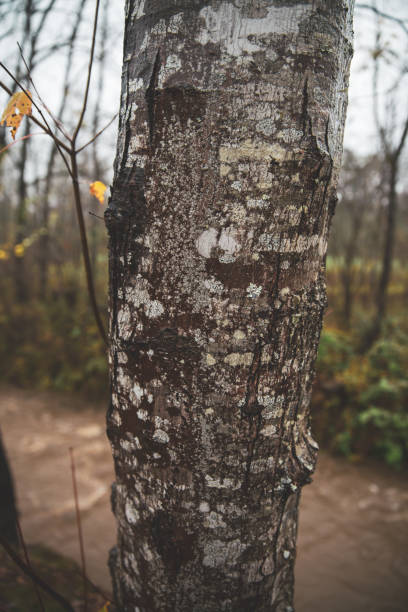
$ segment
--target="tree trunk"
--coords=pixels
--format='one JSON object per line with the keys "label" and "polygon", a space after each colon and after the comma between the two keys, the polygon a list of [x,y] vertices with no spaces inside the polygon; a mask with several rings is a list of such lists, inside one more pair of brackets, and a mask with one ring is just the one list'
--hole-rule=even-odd
{"label": "tree trunk", "polygon": [[388,203],[384,246],[382,260],[382,267],[378,290],[376,330],[376,338],[380,334],[381,328],[386,312],[388,288],[390,281],[392,269],[393,253],[395,238],[395,229],[398,201],[398,197],[396,188],[398,177],[398,172],[399,160],[393,157],[389,161],[389,186]]}
{"label": "tree trunk", "polygon": [[313,370],[325,304],[324,261],[341,155],[351,43],[352,0],[301,2],[264,1],[172,0],[127,0],[121,114],[112,198],[105,217],[110,237],[110,274],[111,404],[108,414],[108,433],[112,444],[117,478],[112,498],[118,525],[118,544],[110,559],[115,593],[123,611],[291,611],[299,493],[314,469],[317,447],[309,430],[309,403]]}
{"label": "tree trunk", "polygon": [[18,515],[15,497],[13,480],[6,452],[3,444],[2,435],[0,429],[0,496],[1,500],[0,511],[0,532],[7,540],[16,544],[18,540],[17,523]]}

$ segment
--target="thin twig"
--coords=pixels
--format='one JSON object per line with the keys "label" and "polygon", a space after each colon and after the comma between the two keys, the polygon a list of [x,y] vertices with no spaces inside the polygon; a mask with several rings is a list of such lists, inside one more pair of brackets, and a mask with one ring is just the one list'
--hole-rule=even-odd
{"label": "thin twig", "polygon": [[49,135],[43,132],[39,132],[37,133],[31,133],[17,139],[7,145],[1,149],[0,150],[0,154],[4,152],[9,149],[17,143],[32,137],[32,136],[43,135]]}
{"label": "thin twig", "polygon": [[[42,129],[43,129],[45,133],[52,137],[53,137],[54,141],[57,141],[60,147],[70,154],[70,148],[60,140],[56,137],[52,135],[45,125],[35,117],[32,115],[27,115],[27,117]],[[12,96],[13,92],[0,80],[0,86],[8,95]],[[0,61],[0,66],[4,67],[2,63]]]}
{"label": "thin twig", "polygon": [[105,330],[99,311],[96,299],[93,277],[86,232],[80,193],[78,177],[78,170],[75,150],[71,152],[71,160],[73,179],[72,181],[74,194],[74,198],[77,218],[79,226],[83,259],[85,268],[88,292],[97,327],[104,342],[107,346],[107,339]]}
{"label": "thin twig", "polygon": [[96,214],[91,211],[88,211],[88,214],[94,217],[95,217],[100,220],[104,221],[104,218]]}
{"label": "thin twig", "polygon": [[95,141],[113,122],[116,118],[117,118],[118,114],[117,112],[108,123],[100,130],[94,135],[92,139],[82,146],[80,148],[76,149],[76,153],[80,152]]}
{"label": "thin twig", "polygon": [[26,564],[7,541],[4,537],[0,535],[0,543],[3,547],[9,556],[20,569],[24,573],[37,583],[43,590],[55,600],[68,612],[75,612],[69,601],[57,592],[51,587],[30,568]]}
{"label": "thin twig", "polygon": [[73,447],[70,447],[69,450],[71,462],[71,467],[73,488],[75,504],[76,514],[76,519],[78,531],[78,536],[80,548],[81,561],[83,581],[84,611],[85,612],[87,611],[88,595],[86,565],[82,529],[81,520],[79,506],[75,467]]}
{"label": "thin twig", "polygon": [[64,128],[62,124],[53,114],[41,97],[33,80],[31,74],[31,72],[27,64],[23,54],[22,49],[19,43],[17,41],[17,45],[19,49],[22,60],[27,70],[27,77],[32,85],[35,92],[38,98],[46,111],[54,122],[56,126],[70,142],[71,138]]}
{"label": "thin twig", "polygon": [[86,110],[89,91],[95,47],[96,36],[98,17],[100,0],[96,0],[94,20],[92,39],[88,69],[87,79],[85,92],[84,97],[83,104],[80,116],[72,137],[72,141],[75,145],[76,138],[82,125],[83,120]]}
{"label": "thin twig", "polygon": [[62,151],[59,143],[59,139],[55,136],[41,110],[27,90],[21,84],[6,67],[1,61],[0,65],[20,88],[32,102],[35,108],[37,109],[47,128],[45,130],[53,139],[66,166],[69,173],[72,177],[71,169]]}
{"label": "thin twig", "polygon": [[[32,571],[32,567],[22,531],[20,522],[17,513],[16,518],[16,523],[19,539],[24,553],[26,564]],[[44,604],[39,591],[38,586],[35,580],[32,580],[33,582],[34,589],[42,611],[45,612]]]}

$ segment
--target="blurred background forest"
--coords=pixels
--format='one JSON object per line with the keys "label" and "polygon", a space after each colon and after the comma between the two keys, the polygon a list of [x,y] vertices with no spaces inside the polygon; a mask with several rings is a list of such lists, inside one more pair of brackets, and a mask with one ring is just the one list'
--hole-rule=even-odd
{"label": "blurred background forest", "polygon": [[[340,180],[339,201],[333,222],[327,262],[328,305],[320,347],[313,403],[313,431],[322,446],[356,461],[373,455],[399,469],[408,458],[408,322],[405,315],[408,295],[408,217],[407,146],[408,116],[407,93],[408,6],[401,0],[373,4],[375,10],[356,4],[355,47],[350,90],[349,115],[345,141],[344,166]],[[21,387],[76,392],[102,400],[107,397],[107,366],[104,348],[90,310],[70,180],[53,143],[31,122],[24,119],[15,144],[0,153],[0,382]],[[0,46],[2,61],[31,92],[27,66],[42,99],[69,131],[78,119],[86,77],[93,7],[91,0],[9,0],[0,3]],[[121,3],[102,1],[90,98],[80,141],[84,144],[112,120],[119,107],[123,19]],[[117,120],[80,154],[80,183],[99,308],[107,321],[107,238],[103,217],[104,207],[89,194],[89,184],[97,179],[109,185],[112,175]],[[0,150],[11,142],[8,128],[0,127]],[[0,81],[14,93],[15,84],[3,70]],[[0,91],[0,109],[4,110],[9,97],[4,90]],[[20,42],[27,67],[23,63],[16,43]]]}

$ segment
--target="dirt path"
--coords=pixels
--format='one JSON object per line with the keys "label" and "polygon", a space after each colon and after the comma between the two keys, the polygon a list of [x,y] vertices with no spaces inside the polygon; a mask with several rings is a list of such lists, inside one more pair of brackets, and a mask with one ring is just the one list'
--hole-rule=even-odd
{"label": "dirt path", "polygon": [[[408,482],[405,474],[395,474],[386,469],[373,466],[353,466],[344,461],[325,456],[322,452],[313,484],[305,488],[301,505],[298,554],[296,569],[296,612],[406,612],[408,608]],[[9,388],[0,390],[0,415],[3,434],[16,483],[23,530],[29,543],[43,543],[63,554],[79,560],[79,555],[68,448],[74,446],[88,570],[91,580],[110,591],[110,582],[106,561],[109,549],[115,542],[115,525],[110,510],[109,495],[113,474],[110,447],[105,437],[104,406],[92,406],[77,398],[49,393],[25,392]]]}

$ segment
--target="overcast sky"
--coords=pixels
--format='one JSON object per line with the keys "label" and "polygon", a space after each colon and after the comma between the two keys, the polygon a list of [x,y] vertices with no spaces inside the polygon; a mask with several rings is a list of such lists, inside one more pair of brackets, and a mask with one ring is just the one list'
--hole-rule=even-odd
{"label": "overcast sky", "polygon": [[[374,48],[377,19],[372,12],[358,7],[358,1],[355,12],[355,51],[352,63],[349,96],[349,105],[345,136],[345,146],[360,154],[369,154],[376,151],[378,145],[372,111],[372,52]],[[122,46],[123,0],[115,0],[115,2],[107,2],[109,13],[109,31],[107,72],[103,95],[103,121],[107,122],[118,109],[119,103]],[[384,57],[392,60],[388,66],[382,60],[379,91],[385,91],[397,75],[403,61],[408,57],[408,36],[397,24],[383,18],[380,23],[383,41],[386,49]],[[64,61],[60,56],[40,65],[35,74],[35,78],[38,89],[50,107],[56,109],[61,90],[61,76],[63,72]],[[92,19],[93,5],[91,0],[87,9],[87,16],[82,28],[80,39],[81,55],[77,62],[74,81],[74,88],[79,94],[83,89],[85,83],[87,58],[85,53],[89,46]],[[72,21],[72,6],[63,2],[57,5],[61,7],[49,27],[50,40],[57,35],[61,37],[64,30],[68,32]],[[377,8],[397,18],[406,19],[408,29],[408,0],[377,0]],[[395,96],[395,110],[397,130],[401,125],[408,110],[408,87],[402,78],[400,90]],[[0,57],[13,69],[17,58],[16,41],[7,39],[0,44]],[[117,123],[115,121],[101,142],[107,152],[107,161],[112,168],[115,146]],[[79,95],[66,115],[73,117],[79,111]],[[8,97],[2,92],[0,96],[0,104],[3,109]],[[93,102],[92,96],[97,87],[94,79],[91,89],[91,110]],[[8,83],[8,78],[1,74],[1,79]],[[0,31],[7,28],[3,22],[0,26]],[[381,101],[381,108],[385,108],[384,97]],[[39,160],[41,156],[41,149],[45,152],[46,147],[40,147]],[[87,135],[83,134],[83,139],[87,140]],[[382,116],[387,116],[389,109]],[[374,0],[366,0],[368,4]]]}
{"label": "overcast sky", "polygon": [[[373,116],[372,74],[372,52],[375,46],[375,40],[378,18],[371,11],[357,7],[364,2],[356,2],[354,25],[354,56],[351,67],[348,114],[346,124],[344,146],[360,154],[369,154],[375,151],[378,145]],[[398,76],[402,64],[407,63],[405,59],[408,55],[408,36],[400,26],[394,22],[386,19],[380,19],[380,26],[385,49],[385,59],[381,63],[379,90],[380,94],[386,91]],[[377,8],[394,17],[407,20],[406,26],[408,31],[408,0],[377,0]],[[395,93],[396,107],[396,118],[397,128],[401,126],[408,112],[408,78],[401,79],[399,91]],[[386,98],[382,95],[380,102],[383,121],[388,111]],[[363,4],[375,4],[369,0]],[[390,63],[386,63],[387,57]],[[399,57],[394,57],[394,53]]]}

